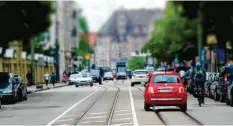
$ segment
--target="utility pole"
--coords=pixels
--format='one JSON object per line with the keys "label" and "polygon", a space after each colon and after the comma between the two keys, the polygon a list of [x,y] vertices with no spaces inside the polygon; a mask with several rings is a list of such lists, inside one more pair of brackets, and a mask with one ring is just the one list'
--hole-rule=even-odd
{"label": "utility pole", "polygon": [[31,60],[31,68],[32,80],[31,80],[33,85],[34,83],[35,85],[35,71],[34,69],[35,65],[34,60],[35,48],[34,50],[35,46],[34,48],[35,44],[35,40],[34,42],[35,39],[30,39],[30,46]]}
{"label": "utility pole", "polygon": [[57,81],[60,81],[60,63],[59,50],[60,52],[59,45],[59,40],[58,39],[59,35],[58,37],[59,33],[59,27],[58,14],[58,10],[57,12],[58,8],[58,1],[55,1],[56,7],[57,11],[56,9],[55,22],[56,22],[55,27],[56,40],[55,44],[56,46],[56,50],[55,54],[56,58],[56,77]]}

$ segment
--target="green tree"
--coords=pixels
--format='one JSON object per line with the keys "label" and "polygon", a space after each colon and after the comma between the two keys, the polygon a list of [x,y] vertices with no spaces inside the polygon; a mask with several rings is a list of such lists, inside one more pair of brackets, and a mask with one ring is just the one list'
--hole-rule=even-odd
{"label": "green tree", "polygon": [[145,58],[139,57],[132,57],[128,62],[128,68],[132,70],[134,70],[139,69],[144,67],[145,63],[146,63]]}
{"label": "green tree", "polygon": [[0,35],[1,33],[0,42],[1,40],[0,46],[5,47],[7,47],[9,42],[13,40],[23,40],[24,49],[28,50],[30,49],[30,45],[29,43],[32,37],[36,36],[42,32],[43,32],[50,26],[51,22],[50,15],[54,12],[53,1],[4,1],[0,2],[0,14],[2,18],[1,17],[0,24]]}
{"label": "green tree", "polygon": [[154,26],[154,30],[151,35],[151,37],[147,43],[143,46],[142,51],[142,52],[146,52],[148,51],[155,57],[161,61],[166,61],[170,62],[175,58],[175,54],[178,54],[178,52],[188,50],[191,46],[192,48],[192,43],[188,41],[188,38],[191,37],[196,36],[196,29],[195,24],[196,26],[196,20],[189,20],[183,16],[182,17],[183,11],[183,10],[182,6],[176,5],[174,5],[174,3],[170,1],[171,2],[167,2],[167,6],[164,12],[164,18],[159,20],[155,22]]}
{"label": "green tree", "polygon": [[[81,35],[81,39],[80,39],[78,48],[76,48],[76,55],[79,56],[84,57],[86,53],[92,53],[90,54],[94,53],[94,51],[90,46],[88,42],[89,29],[88,24],[85,18],[86,17],[80,16],[78,18],[78,22],[81,29],[83,33],[83,35]],[[87,62],[85,59],[84,59],[82,63],[83,65],[81,66],[86,66]]]}

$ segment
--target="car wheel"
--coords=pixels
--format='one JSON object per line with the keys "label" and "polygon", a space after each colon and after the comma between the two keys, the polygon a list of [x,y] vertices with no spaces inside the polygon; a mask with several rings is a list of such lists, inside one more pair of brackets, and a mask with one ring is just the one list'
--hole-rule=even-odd
{"label": "car wheel", "polygon": [[215,90],[214,92],[214,99],[215,101],[219,101],[219,96]]}
{"label": "car wheel", "polygon": [[222,102],[222,104],[225,100],[224,94],[221,93],[220,96],[220,102]]}
{"label": "car wheel", "polygon": [[79,85],[75,85],[75,87],[79,87]]}
{"label": "car wheel", "polygon": [[100,86],[102,83],[101,79],[99,82]]}
{"label": "car wheel", "polygon": [[148,104],[144,101],[144,110],[146,111],[150,111],[150,105]]}
{"label": "car wheel", "polygon": [[94,84],[90,84],[90,87],[94,86],[92,85]]}
{"label": "car wheel", "polygon": [[185,104],[180,106],[180,110],[183,112],[186,112],[187,110],[187,103]]}
{"label": "car wheel", "polygon": [[131,83],[132,88],[134,85],[134,83]]}
{"label": "car wheel", "polygon": [[23,100],[27,100],[27,92],[23,98]]}

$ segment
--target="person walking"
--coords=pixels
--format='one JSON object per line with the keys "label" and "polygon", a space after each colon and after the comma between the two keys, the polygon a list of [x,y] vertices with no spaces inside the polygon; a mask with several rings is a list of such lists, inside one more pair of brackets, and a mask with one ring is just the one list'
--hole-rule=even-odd
{"label": "person walking", "polygon": [[32,84],[32,74],[29,70],[28,73],[26,75],[27,80],[28,84],[27,84],[29,88]]}
{"label": "person walking", "polygon": [[45,81],[46,85],[47,88],[48,86],[49,80],[49,76],[50,76],[47,71],[46,74],[44,76]]}
{"label": "person walking", "polygon": [[51,83],[53,84],[53,88],[55,86],[56,78],[56,77],[55,73],[52,73],[51,78]]}

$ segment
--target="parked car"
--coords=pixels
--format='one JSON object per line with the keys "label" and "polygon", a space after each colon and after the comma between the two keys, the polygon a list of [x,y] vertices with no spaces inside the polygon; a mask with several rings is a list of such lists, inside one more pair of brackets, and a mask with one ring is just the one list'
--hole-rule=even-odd
{"label": "parked car", "polygon": [[213,81],[213,79],[212,79],[214,74],[211,72],[206,72],[206,82],[204,83],[205,87],[205,95],[210,98],[211,98],[210,87]]}
{"label": "parked car", "polygon": [[25,85],[22,80],[20,76],[15,76],[11,73],[5,72],[0,72],[0,93],[2,96],[2,101],[9,101],[14,104],[15,103],[19,101],[26,100],[27,100],[27,90]]}
{"label": "parked car", "polygon": [[149,76],[149,72],[146,70],[135,70],[133,75],[131,79],[131,86],[134,86],[136,84],[141,84],[141,82],[147,82]]}
{"label": "parked car", "polygon": [[102,78],[100,74],[100,70],[92,70],[91,73],[90,73],[94,83],[96,83],[96,82],[100,84],[102,84]]}
{"label": "parked car", "polygon": [[227,66],[223,66],[220,71],[219,76],[220,92],[220,102],[224,102],[226,101],[226,97],[228,92],[228,89],[231,84],[233,81],[233,65],[229,65]]}
{"label": "parked car", "polygon": [[145,88],[144,97],[144,109],[145,111],[149,111],[151,106],[170,106],[174,105],[175,106],[179,106],[182,112],[183,110],[183,112],[187,111],[187,93],[183,84],[181,78],[179,74],[175,72],[159,72],[155,73],[151,73],[147,83],[144,83]]}
{"label": "parked car", "polygon": [[2,101],[1,98],[2,100],[2,96],[0,92],[0,108],[1,110]]}
{"label": "parked car", "polygon": [[76,84],[75,82],[75,86],[77,87],[85,85],[88,85],[92,87],[93,85],[93,80],[90,74],[85,72],[83,73],[79,73],[77,76],[77,80],[76,78],[77,82]]}
{"label": "parked car", "polygon": [[104,74],[103,81],[108,80],[112,80],[113,81],[114,80],[113,73],[111,72],[107,72]]}
{"label": "parked car", "polygon": [[213,98],[215,101],[219,101],[220,95],[220,87],[221,85],[219,83],[219,74],[217,73],[213,73],[212,84],[211,83],[210,88],[211,96],[213,96]]}

